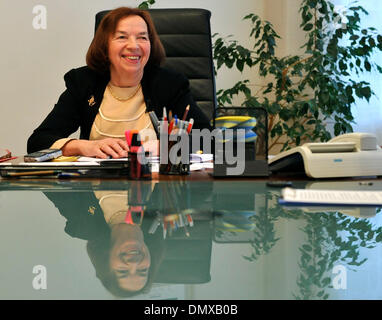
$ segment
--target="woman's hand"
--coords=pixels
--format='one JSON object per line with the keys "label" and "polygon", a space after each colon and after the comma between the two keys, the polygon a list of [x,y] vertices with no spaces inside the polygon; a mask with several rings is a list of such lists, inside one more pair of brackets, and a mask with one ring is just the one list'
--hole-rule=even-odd
{"label": "woman's hand", "polygon": [[120,139],[116,138],[108,138],[100,140],[71,140],[62,148],[63,156],[78,155],[92,157],[100,158],[105,159],[111,156],[114,159],[118,158],[127,157],[127,153],[129,148],[125,140]]}

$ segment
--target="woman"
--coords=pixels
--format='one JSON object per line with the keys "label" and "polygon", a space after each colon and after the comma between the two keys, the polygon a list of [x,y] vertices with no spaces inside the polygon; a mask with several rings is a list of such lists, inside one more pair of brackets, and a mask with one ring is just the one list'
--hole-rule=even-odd
{"label": "woman", "polygon": [[[187,105],[191,105],[187,117],[195,119],[194,128],[209,128],[209,121],[193,100],[190,92],[188,80],[182,75],[160,67],[165,58],[164,50],[148,12],[134,8],[122,7],[111,11],[103,19],[88,50],[86,58],[87,66],[69,71],[64,77],[67,88],[51,112],[28,140],[28,153],[47,148],[60,148],[65,156],[78,155],[105,158],[110,156],[113,158],[126,157],[128,146],[124,138],[124,132],[129,129],[148,130],[153,134],[144,133],[149,137],[144,147],[149,151],[157,149],[156,137],[147,111],[153,110],[160,119],[164,106],[175,115],[182,116]],[[67,138],[80,127],[80,139]]]}

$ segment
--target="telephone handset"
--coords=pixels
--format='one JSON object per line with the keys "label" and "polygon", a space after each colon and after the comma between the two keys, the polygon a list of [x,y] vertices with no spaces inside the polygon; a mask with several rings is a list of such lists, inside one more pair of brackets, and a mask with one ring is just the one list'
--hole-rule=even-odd
{"label": "telephone handset", "polygon": [[377,146],[377,139],[375,135],[370,133],[361,133],[357,132],[359,133],[349,133],[337,136],[328,141],[328,143],[334,143],[351,142],[355,143],[356,147],[359,151],[376,150],[380,147]]}

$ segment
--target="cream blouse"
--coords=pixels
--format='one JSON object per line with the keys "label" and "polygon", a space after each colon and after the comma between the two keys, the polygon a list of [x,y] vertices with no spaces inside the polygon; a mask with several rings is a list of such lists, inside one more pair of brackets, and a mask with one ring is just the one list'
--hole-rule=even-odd
{"label": "cream blouse", "polygon": [[[109,82],[105,89],[102,101],[97,115],[96,116],[91,129],[89,140],[98,140],[106,138],[118,138],[125,139],[125,131],[134,129],[139,130],[142,141],[155,140],[156,136],[153,125],[147,112],[141,85],[126,88],[114,86]],[[56,141],[50,148],[60,149],[73,138],[64,138]]]}
{"label": "cream blouse", "polygon": [[99,200],[99,204],[104,214],[104,218],[109,225],[113,225],[125,222],[125,218],[129,207],[127,203],[128,195],[128,191],[95,191],[94,193],[98,200]]}

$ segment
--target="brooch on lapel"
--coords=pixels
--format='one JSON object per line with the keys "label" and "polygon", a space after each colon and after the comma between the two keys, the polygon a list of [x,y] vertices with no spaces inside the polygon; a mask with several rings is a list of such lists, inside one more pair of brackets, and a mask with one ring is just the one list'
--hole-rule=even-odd
{"label": "brooch on lapel", "polygon": [[94,215],[96,209],[97,208],[93,206],[89,206],[88,211],[91,215]]}
{"label": "brooch on lapel", "polygon": [[94,95],[92,95],[88,101],[89,105],[90,106],[94,106],[96,103],[94,97]]}

